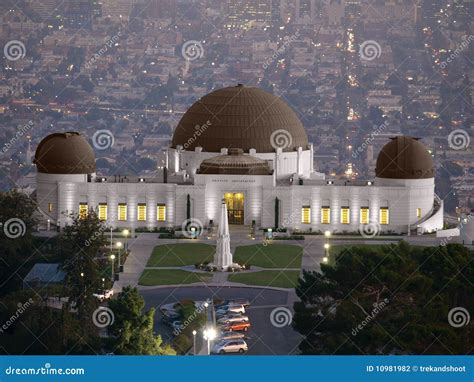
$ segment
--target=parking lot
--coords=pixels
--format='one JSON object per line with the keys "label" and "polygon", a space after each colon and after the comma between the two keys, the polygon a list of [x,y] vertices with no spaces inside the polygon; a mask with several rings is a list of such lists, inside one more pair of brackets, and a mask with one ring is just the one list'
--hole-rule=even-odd
{"label": "parking lot", "polygon": [[184,299],[203,300],[210,298],[230,299],[239,298],[244,298],[249,300],[251,304],[246,313],[251,323],[251,328],[245,334],[249,350],[247,354],[252,355],[280,355],[297,354],[301,337],[291,326],[275,327],[270,320],[271,313],[274,309],[284,307],[293,308],[287,305],[288,301],[288,292],[284,291],[272,290],[257,288],[240,288],[230,287],[218,288],[196,287],[182,287],[180,288],[155,288],[140,291],[145,300],[147,309],[152,307],[156,309],[155,322],[155,331],[161,335],[164,341],[172,341],[173,335],[170,327],[162,323],[159,307],[164,304],[176,302]]}

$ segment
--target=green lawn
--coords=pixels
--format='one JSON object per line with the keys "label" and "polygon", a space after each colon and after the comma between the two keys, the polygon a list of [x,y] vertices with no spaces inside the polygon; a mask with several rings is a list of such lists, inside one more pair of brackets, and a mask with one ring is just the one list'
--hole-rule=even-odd
{"label": "green lawn", "polygon": [[269,244],[266,246],[259,244],[256,245],[242,246],[237,247],[234,256],[234,261],[240,264],[248,264],[265,268],[299,268],[301,267],[303,248],[297,245],[277,244]]}
{"label": "green lawn", "polygon": [[290,288],[294,288],[297,284],[300,272],[298,271],[259,271],[259,272],[240,274],[238,273],[229,275],[229,281],[234,282],[241,283],[249,285],[264,286],[273,287]]}
{"label": "green lawn", "polygon": [[215,250],[215,247],[210,245],[199,243],[182,243],[178,244],[171,244],[156,246],[153,250],[152,254],[147,263],[147,267],[179,267],[187,265],[192,265],[196,263],[201,263],[205,261],[212,261]]}
{"label": "green lawn", "polygon": [[213,276],[208,273],[195,273],[187,271],[176,269],[165,270],[159,269],[145,269],[141,276],[139,281],[139,285],[145,286],[168,285],[189,284],[199,282],[209,282]]}

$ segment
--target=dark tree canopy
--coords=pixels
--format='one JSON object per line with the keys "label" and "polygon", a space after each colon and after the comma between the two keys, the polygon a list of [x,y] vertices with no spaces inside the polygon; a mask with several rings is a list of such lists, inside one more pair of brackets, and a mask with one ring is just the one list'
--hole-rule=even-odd
{"label": "dark tree canopy", "polygon": [[145,304],[143,298],[138,292],[137,288],[125,287],[116,299],[110,301],[109,306],[114,316],[114,323],[110,328],[110,332],[112,336],[109,346],[114,353],[124,355],[174,355],[175,351],[169,345],[162,345],[162,341],[161,336],[155,336],[153,328],[155,311],[153,308],[146,312],[143,312]]}
{"label": "dark tree canopy", "polygon": [[447,354],[472,354],[474,335],[473,322],[463,327],[455,328],[448,321],[448,314],[453,308],[461,307],[470,312],[474,312],[474,284],[474,265],[472,261],[473,252],[457,243],[439,247],[411,247],[404,242],[399,244],[379,247],[353,247],[342,251],[337,257],[335,266],[322,265],[321,272],[304,272],[296,291],[302,302],[295,302],[294,327],[306,338],[299,344],[302,354]]}

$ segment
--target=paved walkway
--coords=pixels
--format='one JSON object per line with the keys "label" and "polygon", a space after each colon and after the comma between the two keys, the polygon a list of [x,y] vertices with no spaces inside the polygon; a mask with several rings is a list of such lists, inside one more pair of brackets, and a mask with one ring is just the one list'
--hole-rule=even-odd
{"label": "paved walkway", "polygon": [[[158,233],[136,233],[137,238],[127,240],[130,253],[124,265],[124,272],[120,274],[120,279],[114,283],[114,292],[117,293],[121,291],[123,287],[129,285],[134,286],[138,286],[139,279],[145,268],[154,247],[160,245],[184,243],[188,240],[170,239],[158,239]],[[302,269],[313,271],[318,271],[325,255],[324,244],[328,241],[323,236],[311,236],[307,235],[304,241],[273,241],[271,245],[288,244],[297,244],[303,247]],[[376,240],[361,240],[360,236],[348,237],[335,236],[329,240],[331,245],[343,245],[350,244],[355,245],[362,244],[375,245],[395,243],[399,240],[405,240],[414,245],[427,246],[438,245],[441,239],[430,237],[421,237],[415,236],[407,237],[401,236],[397,237],[385,238],[381,237]],[[252,245],[261,243],[263,239],[263,233],[258,231],[256,241],[249,236],[250,231],[249,227],[232,227],[230,232],[231,236],[231,251],[235,254],[236,247],[244,245]],[[220,285],[218,284],[233,285],[237,284],[227,282],[229,273],[214,273],[211,284]],[[209,239],[203,237],[192,241],[213,245],[217,244],[215,238]],[[171,267],[165,269],[182,269],[190,271],[196,271],[193,266],[187,266],[185,267]],[[253,267],[249,272],[257,272],[264,268]],[[123,241],[123,238],[117,237],[113,241]],[[282,269],[269,269],[272,270],[284,270]],[[156,267],[152,269],[164,269]]]}

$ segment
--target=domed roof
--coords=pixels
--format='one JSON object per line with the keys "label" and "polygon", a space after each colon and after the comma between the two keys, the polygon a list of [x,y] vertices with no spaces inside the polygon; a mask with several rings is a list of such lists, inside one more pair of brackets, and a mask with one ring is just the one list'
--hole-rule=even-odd
{"label": "domed roof", "polygon": [[304,127],[292,109],[281,99],[260,89],[238,85],[238,86],[219,89],[205,96],[191,106],[179,122],[173,135],[172,148],[181,145],[187,150],[193,150],[199,146],[208,152],[220,152],[221,148],[240,147],[247,153],[252,147],[261,153],[274,152],[276,148],[280,147],[285,151],[293,151],[299,147],[307,148],[308,140]]}
{"label": "domed roof", "polygon": [[234,149],[229,149],[228,155],[221,155],[202,161],[198,173],[201,174],[226,174],[249,175],[271,175],[271,173],[267,161],[248,155],[244,155],[242,149],[232,148]]}
{"label": "domed roof", "polygon": [[96,171],[94,151],[85,138],[76,132],[67,132],[65,133],[56,133],[49,135],[41,141],[37,148],[33,163],[37,165],[38,172],[42,173],[57,174],[90,174]]}
{"label": "domed roof", "polygon": [[427,148],[416,138],[405,136],[398,136],[390,139],[393,139],[383,147],[378,156],[375,169],[376,177],[394,179],[418,179],[433,178],[435,174],[433,159]]}

